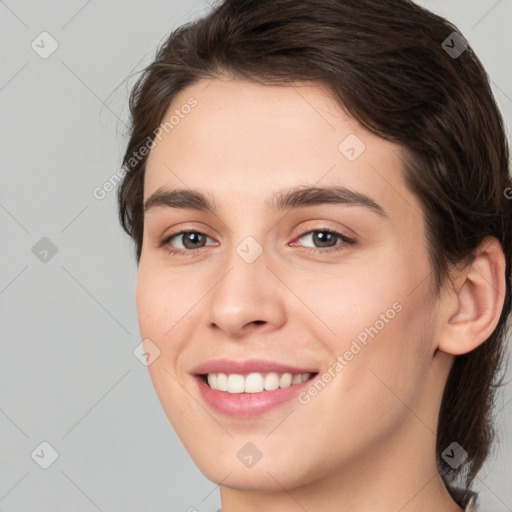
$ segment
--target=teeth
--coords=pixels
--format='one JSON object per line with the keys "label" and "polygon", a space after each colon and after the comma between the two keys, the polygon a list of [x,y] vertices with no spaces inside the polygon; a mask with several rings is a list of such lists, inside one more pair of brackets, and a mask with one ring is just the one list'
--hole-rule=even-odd
{"label": "teeth", "polygon": [[242,375],[234,374],[230,374],[227,379],[227,391],[230,393],[243,393],[245,389],[245,380]]}
{"label": "teeth", "polygon": [[276,389],[279,388],[279,377],[277,373],[273,372],[266,374],[264,381],[264,386],[266,391],[271,391]]}
{"label": "teeth", "polygon": [[292,385],[292,381],[293,379],[292,374],[288,373],[285,373],[281,375],[279,383],[279,387],[284,388],[288,387]]}
{"label": "teeth", "polygon": [[263,391],[264,387],[264,380],[263,376],[259,373],[251,373],[245,378],[245,382],[244,391],[247,393],[255,393]]}
{"label": "teeth", "polygon": [[208,374],[207,379],[209,386],[214,389],[218,389],[218,375],[216,374]]}
{"label": "teeth", "polygon": [[227,378],[226,374],[222,374],[222,373],[217,375],[217,389],[221,391],[227,391]]}
{"label": "teeth", "polygon": [[312,374],[308,373],[303,374],[279,373],[274,372],[264,373],[255,373],[257,372],[246,375],[236,374],[228,374],[220,373],[207,375],[207,382],[212,389],[236,394],[245,393],[258,393],[264,391],[271,391],[280,388],[286,388],[304,382],[310,378]]}

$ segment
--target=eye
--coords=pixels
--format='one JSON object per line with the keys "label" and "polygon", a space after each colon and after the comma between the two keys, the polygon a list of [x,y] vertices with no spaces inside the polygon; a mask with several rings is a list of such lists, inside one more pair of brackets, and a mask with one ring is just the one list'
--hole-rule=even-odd
{"label": "eye", "polygon": [[[318,229],[310,230],[303,233],[299,236],[298,240],[305,239],[320,247],[304,247],[303,250],[307,250],[307,252],[331,252],[326,250],[331,249],[335,251],[344,249],[347,243],[351,245],[355,243],[354,240],[337,231],[327,228],[320,228]],[[337,239],[341,241],[340,243],[336,243]]]}
{"label": "eye", "polygon": [[[320,247],[305,247],[299,244],[302,251],[318,253],[332,252],[344,249],[347,244],[355,244],[354,240],[337,231],[327,228],[319,228],[302,232],[297,240],[305,239]],[[162,248],[166,247],[167,253],[172,254],[194,256],[202,249],[206,247],[206,241],[209,237],[205,234],[198,231],[189,230],[174,233],[163,238],[158,241],[158,247]],[[176,247],[175,244],[179,239],[182,247]],[[290,245],[297,246],[296,241]],[[340,243],[335,242],[340,239]],[[209,245],[216,245],[215,243]]]}
{"label": "eye", "polygon": [[[209,237],[204,233],[197,231],[193,231],[181,231],[170,235],[163,238],[158,242],[158,246],[161,247],[167,246],[167,249],[170,254],[188,254],[192,255],[205,246],[203,243]],[[183,248],[171,246],[171,243],[174,239],[179,240],[181,239],[181,244]]]}

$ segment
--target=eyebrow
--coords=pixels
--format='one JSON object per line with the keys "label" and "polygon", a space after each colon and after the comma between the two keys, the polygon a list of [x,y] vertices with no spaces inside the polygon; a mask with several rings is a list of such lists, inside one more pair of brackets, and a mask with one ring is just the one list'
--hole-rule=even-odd
{"label": "eyebrow", "polygon": [[[384,218],[389,218],[384,209],[368,195],[339,186],[327,186],[323,187],[305,186],[299,186],[278,191],[273,197],[265,201],[265,205],[272,211],[277,211],[326,204],[335,204],[361,206],[366,208]],[[183,189],[166,189],[161,187],[149,196],[144,205],[144,213],[146,214],[152,210],[161,207],[183,209],[191,209],[216,214],[220,207],[211,194],[206,195],[197,190]]]}

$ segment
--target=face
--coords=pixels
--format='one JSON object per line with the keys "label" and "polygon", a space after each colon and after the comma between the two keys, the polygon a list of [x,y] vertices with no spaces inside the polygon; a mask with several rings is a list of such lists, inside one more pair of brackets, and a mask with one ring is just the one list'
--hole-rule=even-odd
{"label": "face", "polygon": [[172,127],[161,131],[148,157],[144,186],[145,220],[136,299],[140,332],[153,361],[148,367],[155,389],[167,416],[200,470],[210,479],[238,489],[278,489],[305,485],[374,462],[396,443],[396,450],[410,449],[403,441],[409,436],[432,436],[416,417],[430,423],[435,407],[433,396],[442,392],[434,362],[436,318],[431,296],[424,220],[419,202],[405,186],[401,148],[366,131],[338,105],[321,85],[265,86],[247,82],[217,79],[195,83],[176,96],[163,121],[175,116]]}

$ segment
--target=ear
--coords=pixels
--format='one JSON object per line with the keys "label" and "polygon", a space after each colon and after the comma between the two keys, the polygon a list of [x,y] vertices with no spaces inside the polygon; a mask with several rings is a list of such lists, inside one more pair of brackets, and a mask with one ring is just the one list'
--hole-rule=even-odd
{"label": "ear", "polygon": [[447,288],[442,297],[440,306],[441,322],[437,346],[438,350],[453,355],[458,355],[470,352],[482,343],[492,334],[498,323],[502,310],[506,293],[505,258],[502,248],[498,240],[493,237],[486,237],[476,251],[474,261],[463,269],[456,272],[452,277],[453,288]]}

